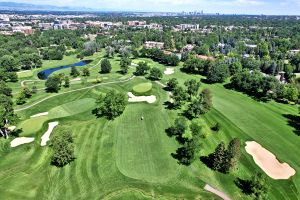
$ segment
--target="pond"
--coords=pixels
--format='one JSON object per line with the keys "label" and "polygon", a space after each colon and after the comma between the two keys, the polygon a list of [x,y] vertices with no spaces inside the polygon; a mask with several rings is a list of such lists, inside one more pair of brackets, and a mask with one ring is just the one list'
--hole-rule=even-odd
{"label": "pond", "polygon": [[38,73],[37,75],[39,79],[45,80],[53,73],[60,70],[73,67],[81,67],[86,65],[92,62],[92,60],[84,60],[73,64],[62,66],[57,67],[48,69],[46,69]]}

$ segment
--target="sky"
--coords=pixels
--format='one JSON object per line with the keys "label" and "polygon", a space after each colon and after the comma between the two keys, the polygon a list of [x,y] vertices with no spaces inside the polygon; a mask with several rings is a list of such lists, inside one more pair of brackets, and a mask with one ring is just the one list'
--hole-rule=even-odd
{"label": "sky", "polygon": [[[162,12],[160,11],[169,12],[194,11],[200,11],[202,10],[206,13],[238,14],[255,14],[278,15],[300,15],[300,0],[11,0],[14,2],[53,5],[57,6],[84,7],[100,10],[121,11],[151,11]],[[8,0],[0,0],[1,1],[10,1]]]}

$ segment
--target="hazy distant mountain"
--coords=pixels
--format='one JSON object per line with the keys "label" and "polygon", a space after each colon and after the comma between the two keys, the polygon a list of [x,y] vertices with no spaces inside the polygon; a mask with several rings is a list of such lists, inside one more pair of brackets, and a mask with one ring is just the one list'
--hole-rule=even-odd
{"label": "hazy distant mountain", "polygon": [[25,3],[7,2],[0,2],[0,10],[4,10],[19,11],[96,11],[93,9],[82,7],[63,7],[48,5],[41,5]]}

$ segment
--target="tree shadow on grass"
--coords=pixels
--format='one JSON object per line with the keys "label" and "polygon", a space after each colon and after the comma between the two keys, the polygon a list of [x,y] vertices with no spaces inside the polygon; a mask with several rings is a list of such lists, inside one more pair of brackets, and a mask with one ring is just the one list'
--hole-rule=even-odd
{"label": "tree shadow on grass", "polygon": [[253,193],[251,185],[251,181],[249,180],[244,180],[240,178],[237,178],[234,182],[236,186],[240,189],[241,189],[242,192],[247,195],[251,195]]}
{"label": "tree shadow on grass", "polygon": [[300,136],[300,116],[288,114],[284,114],[283,116],[288,120],[288,125],[294,128],[295,129],[294,132],[296,135]]}
{"label": "tree shadow on grass", "polygon": [[171,101],[167,101],[162,104],[164,105],[166,109],[170,110],[174,110],[175,108],[173,104],[174,103],[169,102]]}
{"label": "tree shadow on grass", "polygon": [[231,83],[228,83],[224,85],[224,88],[235,91],[240,92],[244,94],[257,101],[264,102],[268,102],[270,101],[270,97],[269,99],[265,94],[266,93],[260,92],[255,92],[257,91],[251,92],[244,92],[246,91],[236,89]]}
{"label": "tree shadow on grass", "polygon": [[213,167],[213,154],[209,154],[208,156],[202,156],[200,157],[200,161],[205,164],[208,168],[212,169]]}

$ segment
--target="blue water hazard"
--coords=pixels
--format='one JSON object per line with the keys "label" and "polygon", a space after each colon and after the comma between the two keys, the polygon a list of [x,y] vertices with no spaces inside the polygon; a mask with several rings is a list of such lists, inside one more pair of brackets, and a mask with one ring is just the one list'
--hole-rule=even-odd
{"label": "blue water hazard", "polygon": [[73,64],[62,66],[61,66],[54,68],[47,69],[42,71],[37,74],[38,78],[44,80],[45,80],[53,73],[60,70],[73,67],[81,67],[86,65],[92,62],[92,60],[84,60]]}

